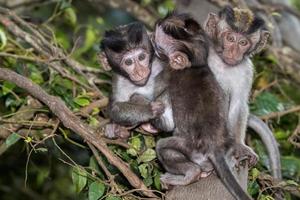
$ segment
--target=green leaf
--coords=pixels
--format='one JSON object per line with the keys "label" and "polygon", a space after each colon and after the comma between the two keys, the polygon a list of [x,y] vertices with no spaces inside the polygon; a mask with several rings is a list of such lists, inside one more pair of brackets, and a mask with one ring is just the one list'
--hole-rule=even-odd
{"label": "green leaf", "polygon": [[144,184],[148,187],[153,184],[153,180],[151,176],[149,176],[143,180]]}
{"label": "green leaf", "polygon": [[131,137],[130,143],[130,147],[136,150],[136,151],[140,151],[142,146],[142,143],[140,137],[133,137],[132,139]]}
{"label": "green leaf", "polygon": [[9,147],[14,144],[21,138],[20,135],[19,135],[16,133],[12,133],[12,134],[8,136],[8,137],[5,141],[6,146]]}
{"label": "green leaf", "polygon": [[104,199],[106,200],[123,200],[119,197],[115,196],[109,196]]}
{"label": "green leaf", "polygon": [[149,5],[152,1],[153,0],[142,0],[141,3],[144,7],[145,6]]}
{"label": "green leaf", "polygon": [[76,97],[74,100],[75,103],[82,107],[86,106],[90,104],[90,100],[88,98],[84,97]]}
{"label": "green leaf", "polygon": [[99,122],[95,117],[89,116],[89,125],[93,127],[97,127],[99,124]]}
{"label": "green leaf", "polygon": [[288,180],[284,182],[288,184],[288,185],[299,186],[299,184],[293,180]]}
{"label": "green leaf", "polygon": [[5,33],[0,27],[0,50],[1,50],[6,46],[7,42],[7,38]]}
{"label": "green leaf", "polygon": [[260,115],[264,115],[268,114],[272,112],[277,112],[285,110],[283,105],[276,96],[268,92],[264,92],[256,98],[252,106],[251,105],[251,109],[255,114]]}
{"label": "green leaf", "polygon": [[283,174],[292,178],[297,179],[300,175],[300,159],[296,157],[292,156],[282,156],[281,158],[281,162]]}
{"label": "green leaf", "polygon": [[87,175],[86,171],[85,171],[82,169],[78,167],[74,167],[72,171],[72,180],[74,185],[75,183],[75,191],[78,193],[82,191],[82,190],[85,186],[87,182]]}
{"label": "green leaf", "polygon": [[148,176],[148,171],[147,167],[148,169],[148,164],[146,163],[144,163],[140,165],[139,166],[138,168],[140,173],[143,178],[147,178]]}
{"label": "green leaf", "polygon": [[143,153],[138,159],[139,164],[141,162],[148,162],[156,158],[156,154],[155,150],[151,149],[148,149],[144,152]]}
{"label": "green leaf", "polygon": [[49,168],[39,168],[36,180],[38,186],[41,186],[49,176],[50,170],[49,172]]}
{"label": "green leaf", "polygon": [[102,179],[106,178],[105,177],[101,170],[100,169],[97,161],[95,157],[93,156],[91,156],[90,159],[89,163],[89,167],[94,171],[100,175],[98,176]]}
{"label": "green leaf", "polygon": [[157,190],[161,190],[160,173],[161,174],[158,170],[158,169],[155,168],[154,171],[154,185]]}
{"label": "green leaf", "polygon": [[264,195],[262,194],[259,198],[259,200],[274,200],[274,198],[273,197],[268,195]]}
{"label": "green leaf", "polygon": [[28,136],[23,140],[27,143],[30,143],[32,140],[33,139],[29,136]]}
{"label": "green leaf", "polygon": [[134,157],[137,156],[138,153],[137,152],[134,148],[129,148],[128,150],[127,148],[127,152],[126,150],[127,154],[134,156]]}
{"label": "green leaf", "polygon": [[38,148],[34,150],[44,153],[42,152],[48,152],[48,149],[46,148]]}
{"label": "green leaf", "polygon": [[40,72],[36,71],[35,72],[31,72],[30,77],[30,78],[34,83],[38,84],[42,84],[44,81],[44,80]]}
{"label": "green leaf", "polygon": [[250,174],[252,178],[252,180],[256,180],[260,174],[260,172],[257,168],[253,168],[250,173]]}
{"label": "green leaf", "polygon": [[155,140],[153,136],[144,136],[145,142],[147,148],[151,148],[155,147],[156,143],[155,144]]}
{"label": "green leaf", "polygon": [[247,189],[248,193],[252,196],[258,194],[259,192],[260,187],[259,186],[257,182],[255,181],[250,181],[252,182],[248,183],[248,187]]}
{"label": "green leaf", "polygon": [[16,86],[14,83],[6,81],[4,81],[2,87],[2,91],[3,95],[5,95],[11,92]]}
{"label": "green leaf", "polygon": [[105,191],[105,185],[103,183],[95,181],[96,182],[94,182],[89,186],[88,197],[89,200],[96,200],[103,196],[103,195]]}
{"label": "green leaf", "polygon": [[72,26],[75,26],[77,22],[77,18],[75,10],[71,7],[69,7],[65,9],[64,12],[64,17],[66,20],[66,22]]}
{"label": "green leaf", "polygon": [[255,153],[256,151],[258,155],[260,159],[259,158],[259,163],[260,163],[264,166],[268,168],[269,171],[270,169],[270,161],[266,150],[264,145],[263,144],[260,140],[255,139],[254,141],[253,139],[253,143],[255,148]]}
{"label": "green leaf", "polygon": [[285,140],[290,136],[291,132],[287,130],[286,131],[282,130],[276,130],[274,133],[276,140]]}

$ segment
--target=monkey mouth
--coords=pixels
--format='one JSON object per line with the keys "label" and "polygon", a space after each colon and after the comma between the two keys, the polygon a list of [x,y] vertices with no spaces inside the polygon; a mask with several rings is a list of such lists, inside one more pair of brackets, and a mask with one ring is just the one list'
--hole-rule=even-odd
{"label": "monkey mouth", "polygon": [[235,66],[236,65],[240,63],[236,60],[232,58],[223,58],[223,61],[227,64],[231,66]]}
{"label": "monkey mouth", "polygon": [[143,78],[138,80],[133,80],[136,85],[143,86],[147,83],[148,79],[148,76],[147,76]]}
{"label": "monkey mouth", "polygon": [[135,81],[135,84],[140,86],[144,86],[146,84],[147,80],[148,79],[143,79],[139,81]]}

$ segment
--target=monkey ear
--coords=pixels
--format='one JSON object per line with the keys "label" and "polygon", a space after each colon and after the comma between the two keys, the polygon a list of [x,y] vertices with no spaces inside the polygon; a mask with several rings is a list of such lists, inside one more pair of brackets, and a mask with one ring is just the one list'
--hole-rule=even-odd
{"label": "monkey ear", "polygon": [[215,13],[209,13],[207,18],[204,24],[204,29],[207,34],[210,38],[215,38],[217,33],[217,24],[219,23],[220,19]]}
{"label": "monkey ear", "polygon": [[99,63],[101,64],[102,68],[106,71],[110,71],[112,69],[108,62],[107,58],[104,52],[101,52],[97,54],[98,62]]}
{"label": "monkey ear", "polygon": [[270,36],[270,32],[266,30],[262,30],[260,34],[260,40],[253,51],[252,54],[256,54],[260,52],[263,48],[264,49],[267,43]]}

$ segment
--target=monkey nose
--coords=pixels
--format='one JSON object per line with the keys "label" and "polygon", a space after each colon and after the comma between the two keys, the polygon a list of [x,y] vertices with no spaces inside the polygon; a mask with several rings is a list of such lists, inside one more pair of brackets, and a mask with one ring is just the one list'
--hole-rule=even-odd
{"label": "monkey nose", "polygon": [[138,76],[143,79],[144,78],[146,78],[146,75],[147,77],[150,71],[147,67],[142,66],[138,66],[136,71]]}

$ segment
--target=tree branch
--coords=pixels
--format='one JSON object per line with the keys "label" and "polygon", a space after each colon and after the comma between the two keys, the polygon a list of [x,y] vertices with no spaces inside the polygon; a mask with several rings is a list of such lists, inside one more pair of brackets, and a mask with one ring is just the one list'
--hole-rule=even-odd
{"label": "tree branch", "polygon": [[19,87],[29,92],[32,96],[36,98],[48,106],[51,111],[58,117],[65,127],[71,129],[75,133],[81,136],[83,139],[92,144],[105,156],[112,165],[116,166],[127,179],[132,186],[137,189],[141,189],[146,196],[155,197],[155,195],[150,191],[147,188],[141,180],[133,173],[125,162],[111,152],[104,141],[99,137],[94,134],[92,128],[86,124],[80,121],[80,119],[71,112],[71,111],[60,98],[47,94],[42,88],[34,83],[30,80],[8,69],[2,68],[0,66],[0,79],[12,82],[16,84]]}

